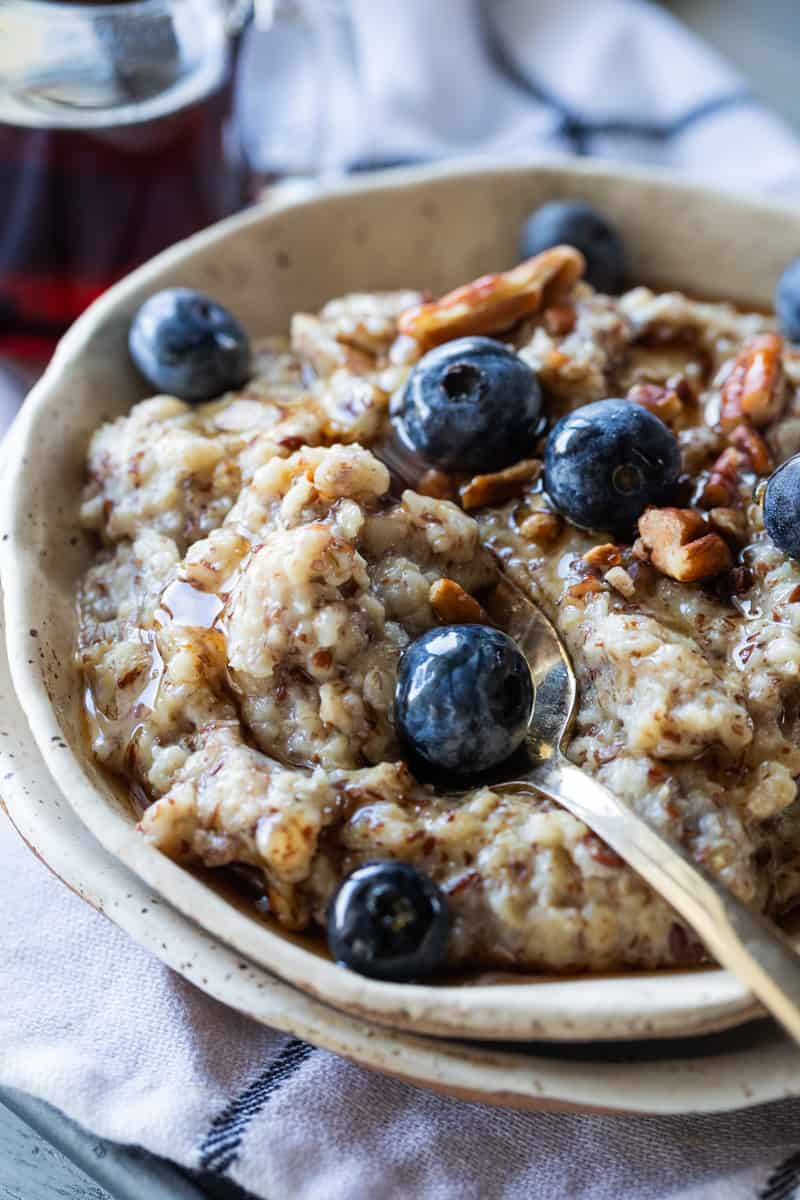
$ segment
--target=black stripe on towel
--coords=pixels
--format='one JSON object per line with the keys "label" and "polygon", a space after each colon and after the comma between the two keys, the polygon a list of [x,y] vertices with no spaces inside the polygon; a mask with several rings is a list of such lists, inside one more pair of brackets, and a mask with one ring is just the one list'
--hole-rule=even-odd
{"label": "black stripe on towel", "polygon": [[247,1127],[275,1092],[280,1089],[313,1053],[313,1046],[296,1038],[290,1038],[265,1070],[236,1097],[228,1103],[221,1113],[214,1119],[200,1147],[200,1165],[203,1170],[219,1173],[225,1172],[237,1159],[240,1145]]}
{"label": "black stripe on towel", "polygon": [[636,138],[659,142],[665,142],[684,133],[691,126],[731,109],[754,106],[757,102],[749,89],[741,88],[705,99],[677,117],[665,122],[653,122],[589,116],[576,110],[542,83],[523,72],[508,52],[490,22],[486,22],[486,38],[494,64],[506,80],[558,116],[559,120],[555,135],[567,141],[574,154],[583,155],[588,153],[590,138],[596,135],[605,135]]}
{"label": "black stripe on towel", "polygon": [[759,1200],[800,1200],[800,1152],[797,1152],[780,1164],[769,1178],[765,1187],[759,1194]]}

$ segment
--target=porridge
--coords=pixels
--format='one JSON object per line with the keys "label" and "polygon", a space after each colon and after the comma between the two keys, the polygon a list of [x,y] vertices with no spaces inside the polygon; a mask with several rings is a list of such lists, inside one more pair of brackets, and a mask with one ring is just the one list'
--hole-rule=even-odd
{"label": "porridge", "polygon": [[[482,622],[481,596],[502,568],[545,609],[568,645],[580,683],[580,708],[568,755],[658,827],[674,836],[745,901],[769,913],[783,912],[800,896],[800,810],[795,797],[800,765],[800,566],[764,530],[763,481],[800,448],[800,356],[769,317],[638,286],[618,296],[602,295],[581,279],[581,255],[564,246],[435,301],[414,292],[350,295],[293,318],[289,335],[256,346],[249,383],[200,404],[160,394],[97,430],[90,444],[81,519],[100,547],[79,591],[79,650],[94,755],[125,783],[140,812],[142,834],[179,863],[241,869],[264,890],[272,915],[289,930],[323,926],[336,889],[354,870],[377,859],[409,864],[435,883],[449,910],[448,962],[453,966],[573,971],[686,964],[702,958],[702,947],[670,908],[581,822],[547,801],[494,793],[490,785],[435,789],[413,765],[395,719],[395,691],[404,651],[434,628]],[[394,418],[424,357],[461,338],[498,340],[536,383],[541,419],[512,462],[482,471],[419,461],[397,439]],[[551,497],[543,464],[546,435],[556,422],[610,397],[657,419],[680,451],[669,497],[646,507],[629,531],[580,528]]]}

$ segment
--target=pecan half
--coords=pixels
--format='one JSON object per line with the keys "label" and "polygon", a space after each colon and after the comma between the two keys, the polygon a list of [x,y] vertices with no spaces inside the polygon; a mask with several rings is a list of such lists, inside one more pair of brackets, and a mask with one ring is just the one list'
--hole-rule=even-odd
{"label": "pecan half", "polygon": [[731,553],[725,541],[717,534],[709,531],[709,527],[703,516],[691,509],[663,508],[650,508],[640,517],[638,525],[641,538],[650,555],[652,563],[661,573],[681,582],[691,582],[712,577],[732,567]]}
{"label": "pecan half", "polygon": [[486,624],[490,621],[483,607],[453,579],[443,578],[432,584],[429,593],[429,599],[436,617],[444,624]]}
{"label": "pecan half", "polygon": [[539,459],[526,459],[495,473],[475,476],[460,488],[461,503],[466,511],[493,504],[501,503],[522,493],[527,483],[538,478],[543,465]]}
{"label": "pecan half", "polygon": [[398,332],[414,338],[423,350],[460,336],[495,333],[509,328],[521,319],[540,311],[569,291],[583,274],[586,262],[578,250],[562,244],[525,261],[505,273],[487,275],[458,288],[435,301],[414,306],[402,313],[398,321]]}
{"label": "pecan half", "polygon": [[730,429],[744,421],[760,427],[769,423],[779,416],[785,402],[782,359],[783,339],[777,333],[766,333],[753,338],[741,349],[723,386],[721,401],[721,422],[724,428]]}

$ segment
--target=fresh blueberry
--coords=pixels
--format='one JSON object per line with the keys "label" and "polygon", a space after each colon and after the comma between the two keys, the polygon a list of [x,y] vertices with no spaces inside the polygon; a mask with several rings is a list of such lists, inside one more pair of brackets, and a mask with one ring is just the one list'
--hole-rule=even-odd
{"label": "fresh blueberry", "polygon": [[529,452],[537,431],[542,405],[541,390],[535,373],[517,354],[499,342],[489,338],[473,337],[452,341],[428,352],[413,368],[403,394],[399,417],[401,435],[421,457],[439,468],[468,472],[498,470],[524,457]]}
{"label": "fresh blueberry", "polygon": [[670,501],[680,472],[681,460],[677,439],[660,419],[639,405],[622,399],[607,399],[581,407],[560,420],[549,434],[545,448],[544,467],[545,488],[555,507],[574,524],[582,528],[610,531],[624,538],[632,533],[639,517],[648,505],[663,505]]}
{"label": "fresh blueberry", "polygon": [[800,257],[796,257],[788,264],[781,275],[777,286],[775,298],[775,306],[781,329],[785,336],[792,342],[800,342]]}
{"label": "fresh blueberry", "polygon": [[461,774],[482,772],[501,763],[519,747],[525,736],[533,707],[533,687],[529,666],[515,643],[504,633],[485,625],[452,625],[432,629],[412,643],[403,654],[398,675],[394,711],[396,728],[411,748],[431,765]]}
{"label": "fresh blueberry", "polygon": [[445,963],[450,924],[447,902],[437,886],[411,864],[392,860],[367,863],[351,873],[340,886],[328,909],[327,936],[329,951],[339,964],[373,978],[405,982],[431,975]]}
{"label": "fresh blueberry", "polygon": [[768,534],[777,547],[792,558],[800,559],[800,454],[786,461],[770,476],[765,489],[763,501],[763,519]]}
{"label": "fresh blueberry", "polygon": [[586,260],[586,279],[596,290],[606,293],[615,293],[620,291],[624,283],[627,271],[626,253],[620,236],[608,220],[589,205],[578,201],[555,201],[544,205],[529,217],[524,227],[522,242],[522,256],[527,258],[560,244],[568,244],[581,251]]}
{"label": "fresh blueberry", "polygon": [[199,293],[187,288],[170,288],[154,294],[143,303],[134,317],[129,331],[129,349],[135,364],[151,385],[162,391],[193,402],[211,399],[230,389],[242,386],[250,374],[250,348],[247,335],[233,316],[223,307]]}

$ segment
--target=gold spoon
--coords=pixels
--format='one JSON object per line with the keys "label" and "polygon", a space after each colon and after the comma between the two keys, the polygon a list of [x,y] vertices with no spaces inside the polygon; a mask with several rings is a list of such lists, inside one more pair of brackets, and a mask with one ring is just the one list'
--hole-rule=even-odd
{"label": "gold spoon", "polygon": [[710,955],[748,987],[796,1042],[800,1043],[800,958],[788,940],[773,923],[743,903],[684,849],[657,830],[592,777],[570,762],[563,751],[577,709],[577,680],[566,648],[555,628],[536,605],[505,576],[483,602],[493,622],[512,636],[529,663],[535,690],[534,705],[525,747],[531,767],[522,777],[493,786],[497,792],[529,792],[547,796],[584,822],[652,886],[699,935]]}

